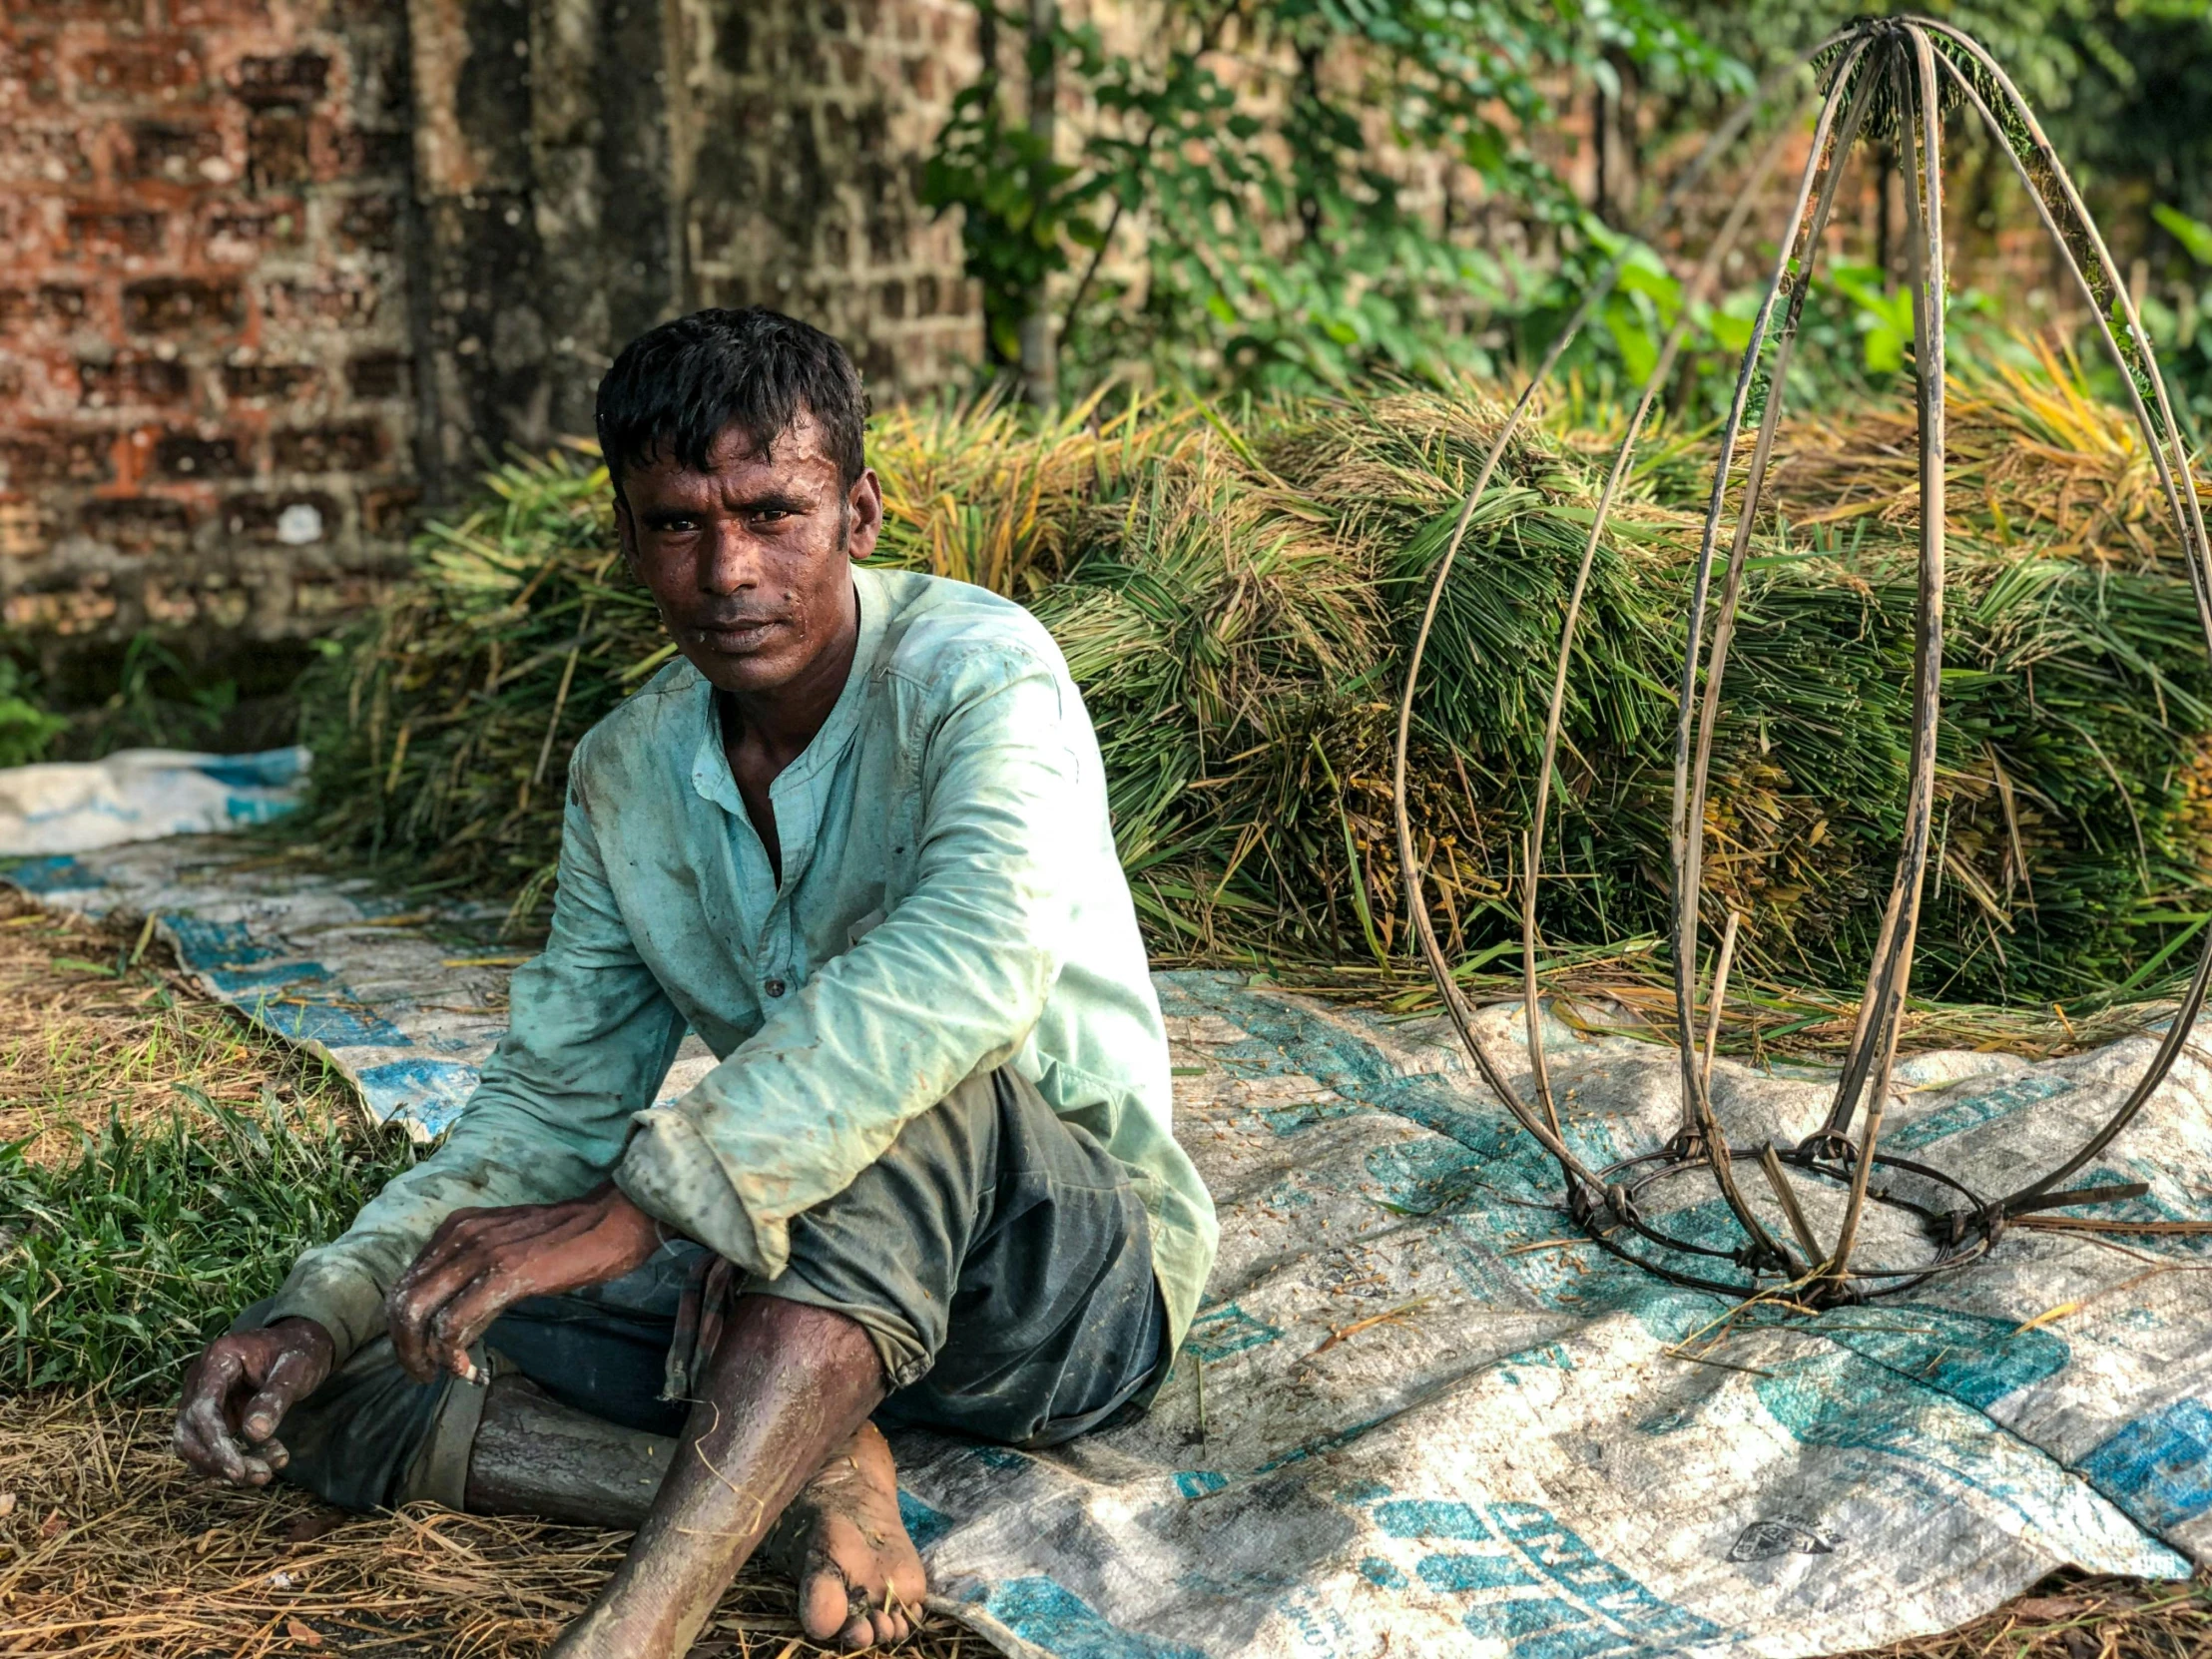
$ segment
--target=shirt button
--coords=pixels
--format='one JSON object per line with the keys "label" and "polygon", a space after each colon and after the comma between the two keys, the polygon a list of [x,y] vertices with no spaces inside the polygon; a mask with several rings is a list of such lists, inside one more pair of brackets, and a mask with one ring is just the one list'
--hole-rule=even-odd
{"label": "shirt button", "polygon": [[770,998],[780,998],[785,994],[787,987],[785,980],[781,978],[771,978],[764,983],[764,991]]}

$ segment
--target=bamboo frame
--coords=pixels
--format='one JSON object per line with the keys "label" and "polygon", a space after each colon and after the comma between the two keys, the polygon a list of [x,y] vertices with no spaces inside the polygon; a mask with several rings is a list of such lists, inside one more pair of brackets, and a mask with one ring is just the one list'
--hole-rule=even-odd
{"label": "bamboo frame", "polygon": [[[1942,143],[1945,100],[1973,112],[2007,156],[2121,374],[2183,546],[2208,652],[2212,652],[2212,579],[2202,507],[2154,353],[2108,250],[2023,96],[1990,55],[1962,31],[1930,19],[1868,19],[1823,41],[1735,112],[1668,192],[1652,234],[1670,224],[1687,194],[1788,82],[1816,70],[1819,113],[1790,218],[1738,371],[1693,574],[1678,708],[1671,831],[1675,990],[1683,1115],[1666,1148],[1594,1171],[1574,1152],[1560,1126],[1544,1051],[1536,961],[1538,881],[1575,634],[1601,536],[1657,393],[1671,375],[1691,310],[1740,237],[1789,129],[1772,141],[1693,277],[1613,458],[1564,613],[1521,879],[1522,1005],[1534,1101],[1523,1100],[1482,1045],[1428,915],[1407,803],[1408,749],[1422,660],[1448,577],[1505,449],[1561,356],[1611,292],[1627,253],[1607,265],[1501,423],[1439,559],[1409,659],[1398,710],[1392,798],[1408,906],[1416,938],[1454,1026],[1488,1087],[1559,1166],[1571,1214],[1599,1245],[1678,1284],[1744,1296],[1781,1282],[1812,1303],[1854,1302],[1907,1289],[1980,1259],[2018,1215],[2132,1196],[2135,1188],[2057,1190],[2124,1131],[2168,1074],[2212,986],[2212,940],[2147,1070],[2105,1124],[2057,1168],[2001,1198],[1984,1199],[1941,1171],[1879,1150],[1914,957],[1933,824],[1943,641],[1945,380]],[[1697,993],[1707,792],[1725,677],[1758,510],[1780,424],[1789,359],[1845,164],[1870,121],[1889,129],[1906,160],[1922,509],[1905,833],[1852,1038],[1823,1127],[1795,1150],[1729,1148],[1713,1107],[1709,1077],[1739,916],[1727,917],[1701,1043]],[[1642,1219],[1639,1194],[1703,1167],[1744,1238],[1731,1250],[1673,1237]],[[1932,1244],[1928,1259],[1901,1267],[1854,1262],[1870,1202],[1915,1214]],[[1784,1166],[1845,1186],[1850,1196],[1834,1247],[1820,1247]],[[1737,447],[1756,400],[1757,423],[1716,600],[1711,587]],[[1757,1162],[1789,1221],[1787,1244],[1754,1211],[1735,1178],[1738,1161]],[[1873,1184],[1877,1165],[1910,1175],[1956,1197],[1947,1210],[1916,1203]],[[1742,1278],[1719,1280],[1645,1249],[1730,1262]],[[2124,344],[2108,318],[2116,308],[2127,327]]]}

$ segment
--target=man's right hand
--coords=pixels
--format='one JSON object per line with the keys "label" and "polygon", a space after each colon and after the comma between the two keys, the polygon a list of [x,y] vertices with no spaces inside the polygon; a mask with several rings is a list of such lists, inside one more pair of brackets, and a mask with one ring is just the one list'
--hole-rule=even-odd
{"label": "man's right hand", "polygon": [[210,1345],[188,1371],[172,1442],[180,1456],[197,1469],[237,1485],[264,1486],[288,1462],[289,1453],[274,1434],[291,1406],[315,1391],[331,1371],[335,1347],[328,1332],[317,1322],[294,1317],[261,1329],[223,1336]]}

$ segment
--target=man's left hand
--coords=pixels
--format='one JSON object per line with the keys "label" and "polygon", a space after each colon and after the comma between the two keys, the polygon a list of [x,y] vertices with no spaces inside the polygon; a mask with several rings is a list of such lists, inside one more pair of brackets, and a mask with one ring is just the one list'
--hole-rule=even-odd
{"label": "man's left hand", "polygon": [[399,1363],[417,1382],[431,1382],[440,1370],[473,1381],[474,1367],[466,1352],[506,1307],[529,1297],[560,1294],[621,1277],[648,1262],[661,1240],[656,1223],[609,1182],[581,1198],[548,1205],[456,1210],[442,1223],[385,1299],[388,1328]]}

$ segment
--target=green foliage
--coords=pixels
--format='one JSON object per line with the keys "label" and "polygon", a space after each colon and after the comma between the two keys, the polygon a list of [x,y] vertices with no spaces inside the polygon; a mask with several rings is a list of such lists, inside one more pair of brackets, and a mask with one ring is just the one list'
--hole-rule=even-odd
{"label": "green foliage", "polygon": [[[1542,279],[1474,248],[1465,204],[1417,209],[1406,200],[1414,176],[1439,161],[1473,169],[1486,195],[1502,197],[1578,251],[1603,231],[1516,137],[1555,118],[1551,87],[1591,82],[1617,90],[1621,65],[1658,82],[1746,86],[1742,71],[1655,0],[1560,5],[1543,0],[1382,0],[1353,8],[1322,0],[1172,0],[1141,50],[1113,51],[1094,28],[1058,26],[1030,40],[1032,74],[1046,63],[1099,119],[1057,164],[1007,112],[995,67],[960,96],[925,176],[924,200],[940,209],[962,207],[968,269],[984,289],[989,337],[1002,360],[1048,279],[1086,255],[1063,320],[1062,362],[1092,379],[1133,357],[1187,380],[1254,388],[1341,386],[1379,367],[1431,377],[1493,365],[1490,318]],[[1145,227],[1138,294],[1127,294],[1100,257],[1116,228],[1134,216]],[[982,0],[986,42],[1022,21]],[[1231,41],[1240,81],[1232,85],[1214,54]]]}
{"label": "green foliage", "polygon": [[335,1237],[382,1184],[412,1161],[412,1153],[396,1133],[369,1142],[321,1118],[302,1122],[267,1093],[260,1114],[236,1112],[181,1084],[197,1109],[197,1124],[179,1115],[151,1130],[115,1121],[97,1134],[81,1130],[77,1157],[55,1166],[31,1162],[21,1144],[0,1149],[0,1377],[10,1388],[96,1389],[119,1395],[172,1390],[184,1365],[244,1307],[274,1292],[303,1247]]}
{"label": "green foliage", "polygon": [[68,719],[49,712],[37,698],[36,680],[13,659],[0,654],[0,768],[30,764],[46,760],[55,740],[69,727]]}

